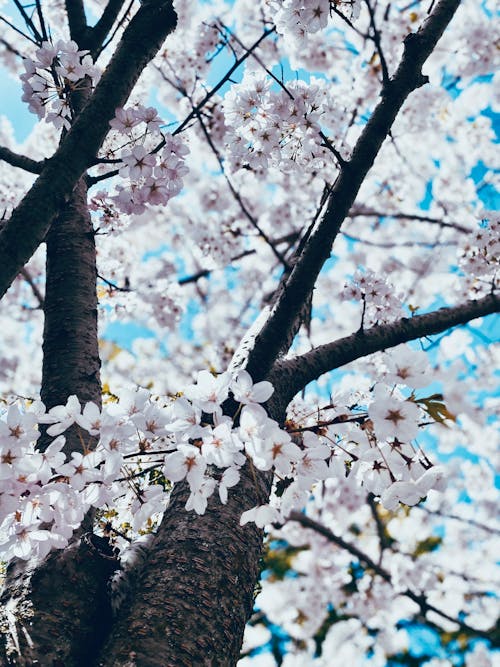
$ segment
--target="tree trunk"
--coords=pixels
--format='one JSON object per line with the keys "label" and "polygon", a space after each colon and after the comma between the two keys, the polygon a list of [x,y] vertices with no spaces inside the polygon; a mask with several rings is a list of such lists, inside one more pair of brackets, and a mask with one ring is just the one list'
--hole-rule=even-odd
{"label": "tree trunk", "polygon": [[[76,539],[67,550],[51,552],[43,563],[16,561],[9,566],[2,602],[17,618],[13,625],[11,620],[4,664],[79,667],[90,664],[99,648],[109,627],[110,611],[106,584],[117,564],[104,543],[98,543],[98,538]],[[41,395],[48,408],[58,404],[65,404],[69,395],[76,393],[82,402],[91,401],[101,405],[97,328],[96,255],[93,230],[87,204],[85,180],[80,179],[69,202],[52,226],[47,238],[47,265],[44,307],[43,374]],[[66,432],[65,454],[82,450],[82,442],[78,427],[74,426]],[[50,438],[42,436],[42,448],[50,442]]]}
{"label": "tree trunk", "polygon": [[130,602],[124,606],[98,664],[103,667],[231,667],[238,662],[245,624],[252,611],[255,585],[259,577],[263,532],[252,523],[242,527],[238,524],[242,512],[265,501],[269,497],[270,475],[254,474],[246,465],[240,483],[229,491],[228,505],[222,505],[216,496],[211,498],[207,512],[202,516],[186,511],[184,507],[189,491],[184,483],[177,485],[143,570],[135,583]]}
{"label": "tree trunk", "polygon": [[[43,339],[43,363],[41,397],[47,408],[66,403],[68,397],[73,394],[77,395],[82,405],[90,401],[101,405],[100,362],[98,348],[96,279],[96,252],[93,229],[87,204],[87,190],[84,179],[80,179],[67,206],[52,226],[47,237],[46,292],[44,310],[45,317]],[[77,426],[66,432],[67,442],[65,448],[67,455],[72,451],[82,451]]]}

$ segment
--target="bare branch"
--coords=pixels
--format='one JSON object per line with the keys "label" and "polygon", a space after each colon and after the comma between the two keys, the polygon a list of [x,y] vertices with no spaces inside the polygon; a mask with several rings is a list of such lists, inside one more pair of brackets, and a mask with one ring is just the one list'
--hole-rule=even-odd
{"label": "bare branch", "polygon": [[31,29],[35,39],[35,43],[40,45],[43,38],[41,34],[35,25],[31,17],[26,12],[25,8],[19,0],[13,0],[13,1],[25,22],[27,27]]}
{"label": "bare branch", "polygon": [[211,98],[230,78],[234,72],[253,52],[261,43],[265,39],[271,34],[275,32],[275,27],[264,31],[263,33],[256,41],[241,57],[237,59],[221,80],[217,83],[194,108],[183,121],[179,127],[175,129],[174,135],[180,133],[187,125],[201,110]]}
{"label": "bare branch", "polygon": [[49,39],[47,31],[46,26],[45,20],[43,14],[40,0],[35,0],[36,8],[42,34],[43,40],[47,41]]}
{"label": "bare branch", "polygon": [[340,367],[355,360],[417,338],[436,334],[479,317],[495,313],[500,310],[500,298],[493,293],[478,300],[473,300],[451,308],[442,308],[433,312],[408,318],[403,318],[393,323],[379,325],[357,332],[328,344],[323,345],[302,355],[276,364],[272,374],[287,393],[289,400],[310,382],[317,379],[324,373]]}
{"label": "bare branch", "polygon": [[457,242],[442,242],[427,240],[429,241],[422,241],[414,240],[416,241],[386,242],[378,242],[352,235],[346,232],[341,232],[342,236],[347,239],[353,241],[369,246],[389,249],[403,247],[420,247],[431,248],[457,245]]}
{"label": "bare branch", "polygon": [[387,64],[381,43],[380,32],[377,28],[375,20],[375,13],[370,0],[364,0],[370,16],[370,25],[372,29],[372,38],[376,48],[379,57],[382,73],[382,81],[385,86],[389,81],[389,74]]}
{"label": "bare branch", "polygon": [[85,44],[95,58],[97,52],[103,44],[109,32],[113,26],[124,3],[124,0],[109,0],[100,18],[90,31],[89,37],[86,40]]}
{"label": "bare branch", "polygon": [[444,221],[437,217],[420,214],[406,213],[388,213],[367,208],[361,207],[353,207],[348,215],[349,218],[364,217],[374,217],[407,220],[413,220],[435,224],[443,228],[451,228],[462,233],[469,234],[472,230],[458,223]]}
{"label": "bare branch", "polygon": [[278,250],[272,242],[272,241],[260,226],[257,220],[249,210],[247,206],[244,202],[239,192],[235,188],[224,167],[224,163],[217,148],[216,148],[199,111],[196,116],[200,124],[204,136],[208,144],[216,158],[224,178],[232,195],[243,213],[251,225],[270,248],[276,258],[283,266],[286,271],[289,267],[285,258]]}
{"label": "bare branch", "polygon": [[31,275],[26,267],[23,267],[20,272],[20,274],[26,281],[29,285],[32,291],[38,302],[38,307],[43,310],[44,304],[44,298],[39,288],[34,281]]}
{"label": "bare branch", "polygon": [[22,54],[6,40],[4,38],[0,38],[0,44],[4,44],[3,45],[7,51],[17,56],[18,57],[23,58]]}
{"label": "bare branch", "polygon": [[28,35],[18,28],[3,16],[1,14],[0,16],[0,21],[2,21],[6,24],[17,33],[29,41],[38,46],[39,45],[37,41],[36,41]]}
{"label": "bare branch", "polygon": [[80,47],[83,45],[83,40],[87,27],[85,12],[82,0],[65,0],[65,5],[70,32],[71,39],[75,41]]}
{"label": "bare branch", "polygon": [[6,162],[15,167],[17,167],[34,174],[40,174],[42,171],[45,163],[42,161],[36,161],[26,156],[15,153],[6,147],[0,145],[0,160]]}
{"label": "bare branch", "polygon": [[[202,269],[192,274],[178,280],[178,285],[184,285],[197,282],[201,278],[207,277],[216,269]],[[275,246],[285,243],[292,244],[298,239],[298,233],[291,233],[285,236],[275,239],[271,239],[270,242]],[[257,250],[253,248],[244,251],[232,257],[226,266],[228,266],[234,262],[244,258],[248,256],[256,254]]]}

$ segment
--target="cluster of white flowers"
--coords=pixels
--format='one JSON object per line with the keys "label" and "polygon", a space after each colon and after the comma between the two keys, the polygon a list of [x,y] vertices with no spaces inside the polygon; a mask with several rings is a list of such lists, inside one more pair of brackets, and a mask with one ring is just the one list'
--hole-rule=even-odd
{"label": "cluster of white flowers", "polygon": [[459,266],[466,275],[467,287],[468,292],[474,296],[486,294],[494,287],[498,287],[498,271],[500,263],[500,218],[497,213],[491,211],[488,215],[488,223],[480,226],[462,245],[459,250]]}
{"label": "cluster of white flowers", "polygon": [[[161,129],[162,122],[155,108],[139,105],[126,109],[117,107],[115,118],[109,122],[117,134],[125,139],[124,146],[119,157],[123,165],[119,170],[119,174],[125,181],[125,185],[120,184],[116,186],[117,193],[109,198],[119,211],[128,214],[144,212],[147,204],[154,205],[166,205],[171,198],[179,194],[183,186],[183,177],[189,172],[184,159],[190,150],[181,139],[169,133],[162,134]],[[161,144],[161,150],[156,149]]]}
{"label": "cluster of white flowers", "polygon": [[242,168],[249,169],[261,178],[267,175],[269,167],[275,167],[284,172],[294,171],[311,172],[335,163],[332,153],[324,143],[320,123],[331,125],[333,105],[326,87],[320,80],[313,80],[310,85],[300,81],[288,82],[285,87],[276,91],[272,90],[270,79],[256,74],[247,74],[241,83],[232,87],[224,98],[223,105],[227,130],[225,138],[227,160],[232,171],[237,171]]}
{"label": "cluster of white flowers", "polygon": [[31,112],[51,123],[58,129],[63,127],[69,129],[73,114],[69,94],[77,89],[81,81],[88,76],[94,86],[100,78],[100,71],[94,64],[88,50],[79,50],[76,42],[59,40],[54,45],[47,41],[35,52],[36,59],[25,58],[23,62],[26,72],[20,76],[23,83],[23,101],[27,102]]}
{"label": "cluster of white flowers", "polygon": [[332,2],[328,0],[285,0],[281,2],[273,2],[272,7],[275,13],[273,17],[278,34],[282,35],[290,42],[301,45],[306,41],[309,34],[315,33],[327,27],[332,5],[337,6],[341,10],[348,10],[350,18],[354,19],[358,17],[360,9],[360,0],[343,0]]}
{"label": "cluster of white flowers", "polygon": [[357,300],[363,302],[363,325],[379,323],[391,320],[402,315],[402,309],[403,299],[402,295],[394,293],[395,289],[385,278],[377,276],[371,269],[362,271],[358,269],[350,281],[345,284],[340,297],[346,300]]}
{"label": "cluster of white flowers", "polygon": [[[109,403],[101,410],[91,402],[83,408],[74,395],[63,405],[48,410],[39,402],[21,408],[11,404],[0,423],[0,478],[2,482],[0,526],[1,558],[43,556],[53,547],[64,548],[90,507],[113,509],[126,506],[133,532],[138,532],[167,506],[171,484],[186,480],[191,492],[185,508],[204,514],[208,500],[217,489],[221,503],[227,503],[228,489],[236,485],[247,459],[257,470],[272,471],[286,488],[280,497],[274,495],[269,505],[252,508],[242,514],[241,523],[253,521],[259,526],[285,521],[290,511],[304,508],[314,484],[329,478],[345,479],[348,469],[351,482],[381,497],[386,507],[393,509],[399,502],[414,505],[433,488],[439,488],[444,474],[441,468],[433,468],[427,458],[410,443],[417,433],[421,411],[414,401],[405,399],[387,386],[378,383],[362,429],[358,422],[339,423],[338,419],[318,434],[314,426],[299,429],[300,439],[278,426],[261,405],[271,397],[274,388],[267,380],[254,384],[246,371],[215,376],[208,371],[200,371],[196,383],[187,387],[183,395],[163,405],[146,391],[124,392],[118,403]],[[64,453],[65,431],[75,423],[81,432],[82,452],[73,451],[68,461]],[[222,405],[230,394],[240,404],[237,421],[223,414]],[[43,452],[35,447],[40,434],[37,424],[47,424],[47,435],[55,438]],[[396,379],[413,384],[400,375]]]}

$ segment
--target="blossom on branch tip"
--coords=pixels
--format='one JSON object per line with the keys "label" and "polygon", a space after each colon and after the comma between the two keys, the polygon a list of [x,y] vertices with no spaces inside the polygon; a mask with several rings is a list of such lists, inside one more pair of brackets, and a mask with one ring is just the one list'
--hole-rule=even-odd
{"label": "blossom on branch tip", "polygon": [[271,396],[274,390],[272,384],[267,381],[263,381],[253,384],[250,374],[244,370],[240,370],[231,382],[231,390],[236,401],[243,404],[252,403],[265,403]]}
{"label": "blossom on branch tip", "polygon": [[373,422],[375,433],[380,440],[393,437],[397,437],[401,442],[408,442],[415,438],[418,432],[418,424],[420,413],[418,406],[413,402],[409,400],[400,400],[390,393],[388,388],[382,384],[378,384],[375,388],[373,401],[368,408],[368,414]]}

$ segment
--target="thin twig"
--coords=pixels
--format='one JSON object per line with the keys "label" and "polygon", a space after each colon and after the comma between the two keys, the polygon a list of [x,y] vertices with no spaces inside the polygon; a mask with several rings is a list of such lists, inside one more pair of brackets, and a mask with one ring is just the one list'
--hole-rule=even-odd
{"label": "thin twig", "polygon": [[470,234],[471,230],[464,226],[454,222],[446,222],[438,218],[421,214],[405,213],[389,213],[361,207],[354,207],[348,214],[348,218],[363,217],[380,217],[396,219],[414,220],[436,224],[444,228],[451,228],[466,234]]}
{"label": "thin twig", "polygon": [[252,53],[262,42],[266,38],[275,31],[275,27],[265,30],[259,38],[248,50],[248,51],[239,58],[235,62],[222,78],[205,96],[193,109],[174,132],[173,135],[180,133],[192,119],[196,117],[196,116],[206,104],[230,78],[234,72]]}
{"label": "thin twig", "polygon": [[102,53],[113,40],[116,35],[118,31],[122,26],[127,18],[130,12],[135,0],[130,0],[130,1],[124,13],[118,22],[110,36],[95,53],[96,58]]}
{"label": "thin twig", "polygon": [[442,242],[420,241],[392,242],[377,242],[373,241],[349,234],[349,233],[341,231],[342,236],[348,240],[358,242],[368,246],[390,249],[392,248],[407,247],[421,247],[430,248],[452,246],[456,246],[458,242]]}
{"label": "thin twig", "polygon": [[23,37],[31,42],[37,46],[40,44],[28,35],[18,28],[4,17],[5,16],[0,15],[0,21],[2,21],[5,23],[12,29]]}
{"label": "thin twig", "polygon": [[31,28],[34,36],[37,41],[36,44],[40,45],[42,41],[42,36],[35,25],[31,17],[27,13],[22,3],[18,0],[13,0],[18,10],[26,23],[27,27]]}
{"label": "thin twig", "polygon": [[286,269],[290,268],[284,256],[276,249],[271,240],[262,229],[255,218],[250,212],[243,201],[240,195],[234,187],[225,170],[223,161],[218,150],[215,146],[203,120],[201,114],[197,111],[197,117],[205,137],[219,164],[222,174],[225,179],[232,194],[246,217],[262,239],[266,242],[277,259]]}
{"label": "thin twig", "polygon": [[[300,524],[305,528],[311,529],[324,537],[329,541],[344,549],[353,555],[363,564],[373,571],[385,581],[392,585],[392,577],[388,571],[369,557],[355,546],[334,533],[324,525],[297,511],[292,511],[287,520],[294,521]],[[453,617],[428,602],[426,596],[422,593],[418,594],[409,589],[394,592],[409,598],[415,602],[419,607],[424,616],[429,612],[433,612],[445,619],[457,625],[463,630],[469,633],[490,639],[490,634],[486,631],[474,628],[461,620]]]}
{"label": "thin twig", "polygon": [[21,58],[24,58],[24,56],[8,42],[3,38],[0,38],[0,43],[3,44],[7,51],[8,51]]}
{"label": "thin twig", "polygon": [[44,41],[48,41],[48,34],[47,32],[44,18],[41,5],[40,0],[36,0],[36,7],[39,21],[43,39]]}
{"label": "thin twig", "polygon": [[382,72],[382,81],[384,86],[388,85],[389,79],[389,74],[386,60],[383,51],[380,38],[380,31],[377,29],[375,21],[375,13],[371,5],[370,0],[364,0],[368,10],[370,18],[370,23],[373,33],[372,38],[379,56]]}
{"label": "thin twig", "polygon": [[36,284],[33,279],[27,268],[23,267],[20,272],[20,274],[26,281],[29,285],[32,291],[38,302],[40,310],[44,308],[44,297]]}

